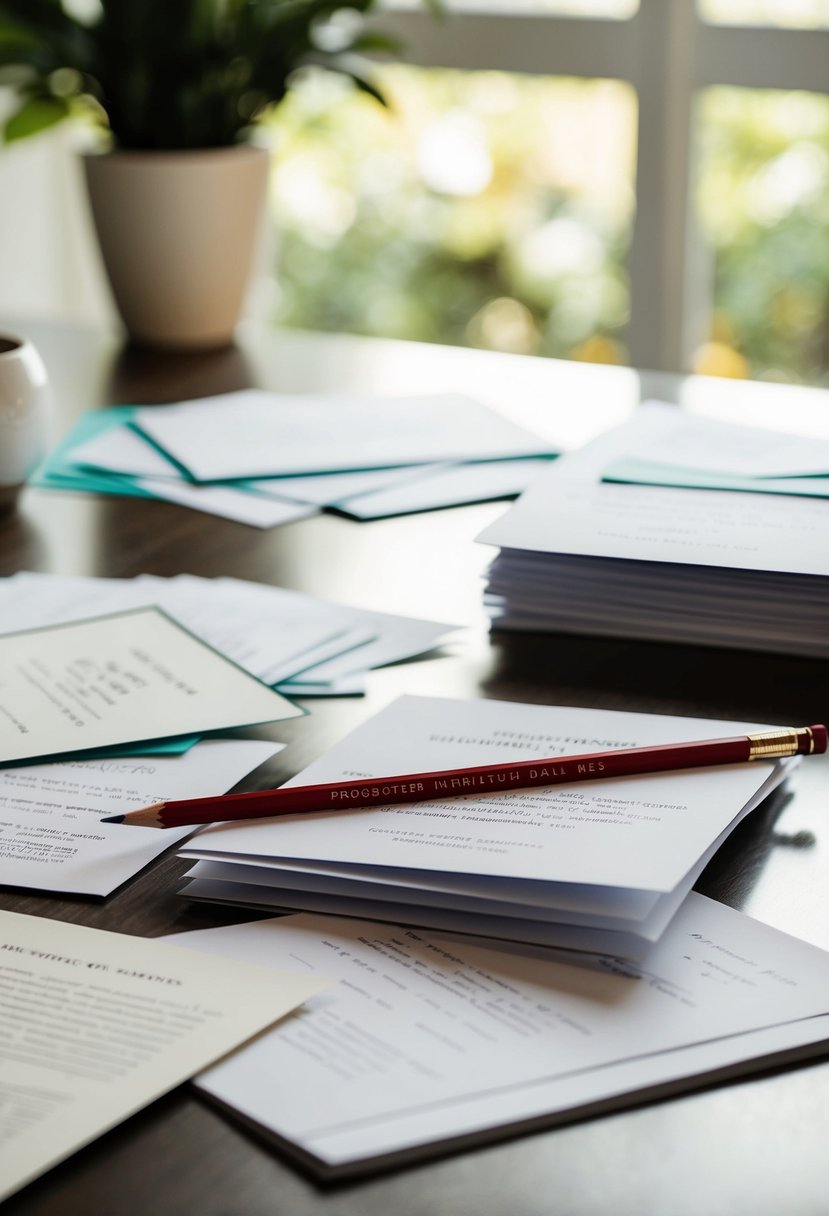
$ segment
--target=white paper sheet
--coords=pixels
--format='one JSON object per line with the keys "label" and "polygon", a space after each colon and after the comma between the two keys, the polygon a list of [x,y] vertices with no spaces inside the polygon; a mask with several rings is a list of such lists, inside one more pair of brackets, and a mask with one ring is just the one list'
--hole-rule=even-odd
{"label": "white paper sheet", "polygon": [[359,519],[371,519],[436,509],[520,494],[550,464],[550,460],[528,459],[467,463],[447,466],[374,492],[341,499],[337,504],[348,514]]}
{"label": "white paper sheet", "polygon": [[[369,519],[433,509],[519,494],[548,461],[540,459],[498,460],[462,464],[444,462],[277,477],[246,479],[240,486],[196,486],[186,481],[173,461],[127,423],[109,429],[72,450],[73,460],[93,470],[131,476],[140,487],[156,496],[258,527],[269,527],[314,513],[311,507],[335,506],[354,518]],[[250,501],[252,495],[268,498],[272,506]],[[295,504],[305,504],[307,509],[301,512]]]}
{"label": "white paper sheet", "polygon": [[292,679],[281,684],[281,690],[288,696],[305,698],[309,697],[313,698],[329,696],[360,696],[366,693],[366,678],[364,673],[358,672],[349,674],[325,683],[306,683],[299,677]]}
{"label": "white paper sheet", "polygon": [[274,685],[301,674],[301,683],[314,683],[318,695],[336,690],[338,680],[360,674],[375,666],[408,658],[437,646],[455,627],[449,624],[364,610],[317,599],[299,592],[236,579],[205,579],[183,574],[169,580],[145,575],[133,580],[88,578],[22,573],[0,582],[0,628],[3,632],[86,617],[154,603],[266,683]]}
{"label": "white paper sheet", "polygon": [[[771,763],[754,763],[533,789],[384,808],[368,808],[213,826],[193,843],[199,857],[243,855],[249,858],[282,858],[518,879],[548,884],[580,884],[624,890],[671,891],[776,770]],[[730,736],[759,728],[753,724],[480,700],[402,697],[357,729],[287,784],[337,781],[346,777],[385,776],[480,764]]]}
{"label": "white paper sheet", "polygon": [[326,874],[319,865],[290,862],[287,867],[258,866],[243,858],[236,861],[199,861],[189,872],[181,893],[190,899],[284,912],[297,910],[377,920],[490,939],[498,943],[521,943],[606,954],[625,960],[642,960],[663,934],[697,880],[737,822],[753,809],[780,777],[773,773],[736,817],[708,846],[671,892],[665,894],[585,886],[487,880],[468,876],[350,867]]}
{"label": "white paper sheet", "polygon": [[167,457],[130,426],[125,423],[118,426],[112,426],[89,440],[74,447],[71,453],[73,462],[101,471],[139,477],[166,478],[180,481],[181,473]]}
{"label": "white paper sheet", "polygon": [[815,1046],[829,1035],[829,954],[692,893],[663,939],[640,968],[609,957],[589,960],[525,947],[493,949],[459,939],[371,923],[303,916],[184,934],[178,939],[191,947],[239,958],[269,958],[276,966],[291,961],[338,978],[338,985],[270,1033],[198,1078],[202,1090],[325,1168],[342,1171],[386,1154],[405,1154],[434,1142],[458,1140],[672,1083],[692,1084],[699,1074],[744,1064],[769,1052]]}
{"label": "white paper sheet", "polygon": [[642,562],[631,563],[575,556],[547,555],[506,550],[490,566],[484,600],[496,627],[673,641],[745,649],[763,649],[805,655],[812,659],[829,657],[829,636],[824,625],[829,615],[829,587],[822,578]]}
{"label": "white paper sheet", "polygon": [[0,881],[2,885],[84,895],[106,896],[165,851],[193,832],[193,827],[164,832],[126,831],[120,825],[99,823],[101,818],[169,799],[209,796],[224,793],[285,745],[251,740],[206,739],[181,756],[143,756],[74,761],[0,769]]}
{"label": "white paper sheet", "polygon": [[320,988],[319,977],[293,969],[283,972],[204,955],[170,944],[0,911],[0,986],[3,992],[3,1034],[0,1043],[0,1092],[4,1116],[0,1124],[0,1200],[7,1196],[278,1019]]}
{"label": "white paper sheet", "polygon": [[740,426],[688,413],[657,402],[646,402],[641,408],[648,412],[647,432],[641,436],[635,449],[629,451],[627,455],[662,464],[757,478],[780,478],[829,474],[829,441],[747,426]]}
{"label": "white paper sheet", "polygon": [[279,395],[254,389],[170,405],[137,409],[134,423],[198,481],[377,468],[456,460],[497,459],[548,454],[549,445],[479,403],[458,395],[383,398],[364,396]]}
{"label": "white paper sheet", "polygon": [[[327,872],[319,865],[296,863],[257,865],[251,859],[199,861],[188,873],[182,892],[189,898],[283,911],[289,909],[382,920],[502,940],[613,954],[626,959],[641,959],[664,932],[698,878],[735,825],[733,820],[708,846],[670,892],[659,894],[649,891],[483,879],[472,876],[351,866]],[[778,778],[772,773],[737,816],[738,821],[756,807]],[[194,842],[191,855],[198,855],[198,841]]]}
{"label": "white paper sheet", "polygon": [[268,528],[310,517],[318,512],[313,505],[281,500],[227,486],[193,485],[183,480],[177,481],[161,478],[140,477],[135,479],[137,485],[157,497],[204,512],[260,528]]}
{"label": "white paper sheet", "polygon": [[198,486],[188,481],[174,463],[128,424],[110,428],[73,449],[72,458],[75,463],[97,472],[130,476],[136,487],[155,497],[263,529],[305,518],[316,513],[312,504],[271,495],[267,499],[243,486]]}
{"label": "white paper sheet", "polygon": [[749,497],[720,490],[693,493],[683,489],[601,483],[602,472],[618,458],[634,453],[651,432],[653,413],[674,408],[653,406],[641,410],[628,422],[578,451],[559,458],[533,482],[515,505],[477,537],[483,543],[540,554],[567,554],[747,570],[829,575],[829,548],[824,541],[829,529],[829,501],[777,496]]}
{"label": "white paper sheet", "polygon": [[[620,959],[636,961],[643,959],[661,934],[640,927],[604,928],[556,921],[552,912],[548,919],[526,919],[443,908],[428,902],[418,904],[319,893],[315,890],[298,892],[286,886],[277,892],[254,884],[189,876],[181,892],[187,899],[265,912],[285,913],[298,911],[403,925],[419,930],[458,934],[475,938],[494,948],[504,944],[521,944],[612,955]],[[667,925],[694,883],[692,879],[685,888],[662,898],[671,906],[659,910]]]}
{"label": "white paper sheet", "polygon": [[321,506],[340,503],[345,500],[420,478],[444,467],[441,463],[391,468],[362,470],[251,480],[247,484],[257,492]]}
{"label": "white paper sheet", "polygon": [[151,607],[0,636],[0,761],[4,763],[50,757],[155,739],[241,727],[298,716],[302,711],[158,610]]}
{"label": "white paper sheet", "polygon": [[338,616],[335,605],[324,605],[315,613],[312,597],[282,598],[277,590],[265,599],[246,597],[243,590],[251,584],[239,583],[239,595],[218,590],[218,581],[185,576],[169,579],[141,576],[134,580],[89,578],[23,573],[0,583],[0,619],[4,633],[23,627],[76,619],[133,606],[158,604],[173,617],[267,683],[277,683],[319,659],[326,659],[373,639],[373,631],[355,630]]}
{"label": "white paper sheet", "polygon": [[385,613],[319,600],[292,590],[274,588],[230,578],[220,578],[217,583],[244,598],[244,605],[259,604],[263,611],[275,612],[284,606],[307,618],[335,619],[344,627],[359,631],[363,639],[347,648],[343,646],[337,654],[326,658],[317,653],[311,663],[307,656],[298,673],[304,683],[327,683],[356,673],[423,654],[439,644],[450,634],[457,631],[457,627],[446,623]]}

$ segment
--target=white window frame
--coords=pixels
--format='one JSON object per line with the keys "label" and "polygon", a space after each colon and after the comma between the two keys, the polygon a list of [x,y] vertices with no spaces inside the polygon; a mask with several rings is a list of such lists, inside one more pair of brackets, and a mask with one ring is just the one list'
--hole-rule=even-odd
{"label": "white window frame", "polygon": [[641,0],[637,14],[623,20],[503,13],[450,12],[440,22],[419,10],[388,14],[383,25],[397,31],[406,47],[406,61],[424,66],[625,80],[632,85],[638,97],[636,212],[629,261],[631,308],[627,337],[631,362],[637,367],[686,372],[693,350],[705,339],[710,311],[711,264],[698,231],[690,198],[694,174],[694,128],[699,91],[714,85],[829,93],[829,31],[708,24],[697,12],[696,0]]}

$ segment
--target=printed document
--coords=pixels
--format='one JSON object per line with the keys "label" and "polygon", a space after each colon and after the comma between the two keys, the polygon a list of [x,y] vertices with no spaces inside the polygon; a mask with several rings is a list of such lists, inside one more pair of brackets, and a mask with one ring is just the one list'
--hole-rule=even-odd
{"label": "printed document", "polygon": [[[781,780],[784,769],[770,761],[627,777],[387,807],[371,807],[216,825],[205,830],[183,851],[186,856],[261,864],[322,863],[332,872],[362,874],[376,867],[401,871],[428,871],[431,880],[442,874],[491,894],[507,887],[507,900],[530,883],[545,886],[585,887],[588,893],[575,904],[588,910],[605,899],[604,890],[659,893],[672,891],[714,840],[770,781]],[[738,735],[764,727],[755,724],[507,702],[404,696],[371,718],[286,785],[409,773]]]}
{"label": "printed document", "polygon": [[0,768],[0,883],[6,886],[101,897],[106,896],[195,829],[185,828],[162,832],[125,830],[121,825],[101,823],[101,818],[165,800],[223,794],[285,745],[253,740],[210,739],[202,741],[181,756],[122,756]]}
{"label": "printed document", "polygon": [[0,911],[0,984],[3,994],[3,1033],[0,1042],[0,1201],[66,1157],[279,1019],[328,982],[296,965],[282,972],[193,952],[175,945]]}
{"label": "printed document", "polygon": [[643,1092],[649,1096],[698,1084],[705,1074],[744,1071],[769,1056],[820,1051],[829,1037],[829,954],[692,892],[667,933],[641,966],[528,947],[489,948],[467,940],[388,925],[305,915],[183,934],[171,940],[233,958],[268,961],[334,977],[339,983],[264,1036],[202,1075],[197,1083],[204,1092],[260,1128],[321,1172],[343,1173],[425,1152],[432,1146],[492,1138],[505,1130],[620,1104]]}
{"label": "printed document", "polygon": [[454,627],[445,623],[375,612],[322,600],[296,591],[232,578],[206,579],[186,574],[167,579],[146,575],[130,580],[46,575],[26,572],[0,582],[0,608],[4,631],[80,619],[139,606],[156,605],[267,684],[278,685],[302,672],[301,682],[313,682],[321,693],[330,682],[375,666],[409,658],[437,646]]}
{"label": "printed document", "polygon": [[303,711],[155,608],[144,608],[103,617],[0,636],[0,765],[38,758],[52,758],[154,739],[241,727],[299,716]]}

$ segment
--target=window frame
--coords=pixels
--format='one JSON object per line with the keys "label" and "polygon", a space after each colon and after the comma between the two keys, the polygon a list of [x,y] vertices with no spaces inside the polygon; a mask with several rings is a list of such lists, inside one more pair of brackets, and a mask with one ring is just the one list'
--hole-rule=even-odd
{"label": "window frame", "polygon": [[630,305],[627,344],[633,366],[671,372],[689,370],[691,355],[707,335],[711,296],[712,264],[696,221],[691,197],[695,178],[694,135],[699,94],[710,86],[829,92],[829,31],[710,23],[699,14],[696,0],[640,0],[639,10],[627,19],[454,11],[449,11],[440,21],[417,9],[385,14],[383,24],[399,36],[406,48],[406,61],[419,66],[612,79],[629,82],[637,95],[636,211],[629,257]]}

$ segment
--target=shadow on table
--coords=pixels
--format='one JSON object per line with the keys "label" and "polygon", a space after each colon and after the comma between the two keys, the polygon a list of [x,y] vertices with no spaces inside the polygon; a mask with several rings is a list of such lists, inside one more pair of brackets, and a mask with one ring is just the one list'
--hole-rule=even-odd
{"label": "shadow on table", "polygon": [[255,387],[256,380],[251,360],[242,349],[234,345],[213,350],[195,351],[167,351],[127,344],[116,353],[109,371],[106,399],[111,404],[149,404],[185,400]]}
{"label": "shadow on table", "polygon": [[826,712],[824,690],[829,665],[821,660],[744,651],[572,635],[494,631],[492,637],[494,663],[481,693],[494,698],[757,722],[767,722],[773,725],[797,725],[822,720]]}

